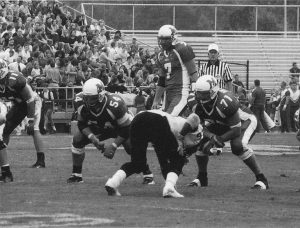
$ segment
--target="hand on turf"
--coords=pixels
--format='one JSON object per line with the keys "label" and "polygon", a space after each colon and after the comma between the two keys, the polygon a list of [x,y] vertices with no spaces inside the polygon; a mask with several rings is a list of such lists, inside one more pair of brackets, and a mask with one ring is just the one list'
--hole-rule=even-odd
{"label": "hand on turf", "polygon": [[113,158],[117,148],[111,144],[105,148],[104,151],[104,156],[109,159],[112,159]]}

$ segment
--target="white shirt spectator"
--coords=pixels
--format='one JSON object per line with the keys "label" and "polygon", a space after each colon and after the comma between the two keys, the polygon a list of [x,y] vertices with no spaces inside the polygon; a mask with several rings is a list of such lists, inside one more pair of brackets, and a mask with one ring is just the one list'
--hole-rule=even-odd
{"label": "white shirt spectator", "polygon": [[23,63],[13,62],[14,63],[10,63],[8,66],[9,69],[13,71],[20,72],[22,72],[26,67]]}

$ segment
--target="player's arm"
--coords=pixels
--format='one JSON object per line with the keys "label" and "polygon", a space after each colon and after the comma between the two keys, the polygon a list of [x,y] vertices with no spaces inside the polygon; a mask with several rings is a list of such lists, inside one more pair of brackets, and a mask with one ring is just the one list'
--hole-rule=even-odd
{"label": "player's arm", "polygon": [[194,59],[191,60],[186,62],[185,65],[187,69],[188,73],[190,77],[191,83],[192,83],[196,82],[199,76],[196,65]]}
{"label": "player's arm", "polygon": [[89,139],[94,136],[94,134],[91,129],[88,123],[87,116],[87,114],[84,106],[82,104],[78,109],[77,124],[79,131]]}

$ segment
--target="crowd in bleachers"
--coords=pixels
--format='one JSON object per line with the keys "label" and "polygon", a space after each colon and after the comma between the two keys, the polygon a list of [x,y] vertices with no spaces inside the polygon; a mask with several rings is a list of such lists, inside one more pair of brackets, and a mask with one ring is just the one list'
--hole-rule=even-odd
{"label": "crowd in bleachers", "polygon": [[[155,52],[159,50],[158,48],[152,52],[148,49],[140,47],[135,37],[129,38],[120,31],[113,31],[106,28],[104,20],[94,20],[90,23],[86,23],[83,15],[73,16],[64,4],[54,1],[40,0],[42,1],[20,0],[10,1],[6,0],[2,0],[0,4],[0,27],[1,31],[0,52],[0,58],[6,60],[10,70],[22,72],[29,82],[36,83],[38,87],[64,87],[81,86],[88,78],[95,77],[101,79],[111,92],[122,92],[127,91],[128,86],[147,86],[154,90],[157,78],[157,72],[155,62]],[[61,94],[53,94],[58,97]],[[150,94],[151,90],[146,91]]]}

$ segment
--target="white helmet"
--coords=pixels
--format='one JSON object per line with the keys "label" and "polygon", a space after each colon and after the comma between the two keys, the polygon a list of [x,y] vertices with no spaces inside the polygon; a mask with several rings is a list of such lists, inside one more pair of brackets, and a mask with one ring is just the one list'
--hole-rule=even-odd
{"label": "white helmet", "polygon": [[7,74],[9,70],[8,71],[8,66],[6,62],[7,61],[5,61],[1,59],[0,60],[0,79],[3,79]]}
{"label": "white helmet", "polygon": [[103,106],[101,102],[103,101],[105,92],[105,88],[103,82],[99,79],[95,78],[91,78],[84,83],[82,91],[83,97],[84,102],[87,108],[92,110],[93,112],[97,112]]}
{"label": "white helmet", "polygon": [[195,95],[197,102],[204,103],[206,103],[210,101],[215,99],[219,90],[219,89],[216,78],[210,75],[204,75],[199,78],[198,79],[195,84]]}
{"label": "white helmet", "polygon": [[171,48],[173,44],[174,45],[175,45],[177,41],[177,29],[172,25],[164,25],[159,29],[158,34],[158,44],[162,49],[167,50]]}

